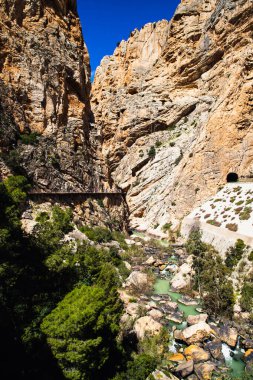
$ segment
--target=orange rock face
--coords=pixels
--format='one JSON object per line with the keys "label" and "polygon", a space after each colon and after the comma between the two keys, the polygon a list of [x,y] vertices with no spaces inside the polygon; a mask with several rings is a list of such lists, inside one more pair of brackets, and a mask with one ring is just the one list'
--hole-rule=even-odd
{"label": "orange rock face", "polygon": [[[31,178],[37,186],[53,190],[75,190],[92,189],[96,180],[91,157],[92,153],[89,134],[90,126],[89,122],[90,116],[89,94],[90,88],[89,76],[90,72],[88,53],[83,41],[82,33],[79,19],[76,12],[76,0],[59,0],[52,2],[28,0],[20,1],[14,0],[8,1],[0,0],[0,17],[1,21],[0,38],[0,125],[1,129],[0,144],[3,161],[2,166],[17,166]],[[21,136],[25,135],[25,144]]]}
{"label": "orange rock face", "polygon": [[113,56],[105,57],[97,70],[92,91],[92,106],[95,118],[96,128],[102,139],[102,151],[108,171],[108,177],[127,193],[131,226],[161,235],[163,225],[171,221],[175,229],[179,222],[191,209],[216,192],[219,187],[225,183],[227,174],[232,171],[241,176],[248,176],[253,174],[252,87],[253,83],[252,18],[252,2],[245,0],[234,1],[228,0],[221,2],[217,0],[200,1],[182,0],[171,22],[164,21],[147,25],[139,31],[135,30],[127,41],[122,41],[116,49]]}

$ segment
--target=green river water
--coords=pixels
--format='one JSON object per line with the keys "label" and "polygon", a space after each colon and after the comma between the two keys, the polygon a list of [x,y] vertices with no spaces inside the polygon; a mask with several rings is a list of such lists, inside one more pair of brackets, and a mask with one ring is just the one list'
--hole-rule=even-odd
{"label": "green river water", "polygon": [[[190,315],[197,315],[200,313],[195,309],[201,306],[198,305],[196,306],[188,306],[184,305],[179,302],[182,295],[178,293],[171,291],[171,289],[169,281],[165,279],[160,279],[158,278],[155,284],[154,289],[154,293],[158,295],[167,294],[170,296],[173,301],[178,303],[179,310],[183,312],[185,319]],[[223,354],[225,358],[226,365],[230,368],[232,372],[232,376],[236,379],[241,379],[244,372],[245,364],[241,359],[243,352],[239,348],[232,350],[225,344],[223,344]],[[170,326],[176,326],[178,330],[186,327],[186,322],[179,324],[170,322]],[[231,357],[230,353],[235,353],[234,357]]]}

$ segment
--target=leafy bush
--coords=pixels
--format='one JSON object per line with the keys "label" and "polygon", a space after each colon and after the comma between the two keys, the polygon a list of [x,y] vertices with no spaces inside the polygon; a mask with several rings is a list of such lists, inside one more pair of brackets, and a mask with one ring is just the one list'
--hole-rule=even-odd
{"label": "leafy bush", "polygon": [[172,226],[172,223],[166,223],[162,228],[163,231],[166,232],[170,231]]}
{"label": "leafy bush", "polygon": [[160,141],[156,141],[155,145],[157,149],[158,148],[162,146],[162,142]]}
{"label": "leafy bush", "polygon": [[104,243],[112,241],[113,238],[112,233],[109,229],[102,227],[96,227],[92,228],[88,226],[82,226],[80,229],[81,232],[85,233],[86,236],[91,240],[98,243]]}
{"label": "leafy bush", "polygon": [[154,146],[151,146],[148,152],[148,156],[151,158],[154,158],[156,155],[156,150]]}
{"label": "leafy bush", "polygon": [[251,261],[252,263],[253,259],[253,251],[251,251],[248,257],[249,261]]}
{"label": "leafy bush", "polygon": [[20,140],[23,144],[28,145],[36,145],[38,142],[40,136],[41,135],[36,132],[30,132],[32,133],[28,133],[20,134]]}
{"label": "leafy bush", "polygon": [[126,237],[124,233],[117,231],[113,231],[112,234],[112,239],[118,242],[119,243],[121,248],[125,250],[129,249],[128,248],[128,246],[126,242],[125,241]]}

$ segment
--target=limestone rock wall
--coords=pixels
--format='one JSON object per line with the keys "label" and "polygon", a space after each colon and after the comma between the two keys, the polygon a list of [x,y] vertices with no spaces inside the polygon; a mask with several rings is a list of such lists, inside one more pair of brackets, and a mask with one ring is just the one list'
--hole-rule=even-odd
{"label": "limestone rock wall", "polygon": [[113,56],[105,57],[97,70],[92,91],[92,105],[97,133],[101,136],[103,158],[108,171],[105,175],[126,192],[130,215],[130,226],[161,235],[163,225],[171,221],[175,229],[186,214],[216,192],[220,185],[225,184],[227,172],[234,171],[243,176],[253,175],[253,131],[252,127],[253,109],[253,50],[252,46],[253,28],[253,2],[248,0],[183,0],[177,9],[171,22],[164,21],[147,25],[139,31],[135,30],[127,41],[122,41],[116,49]]}
{"label": "limestone rock wall", "polygon": [[76,0],[0,0],[0,132],[1,168],[9,167],[19,172],[27,174],[37,187],[49,190],[67,191],[88,190],[98,189],[99,183],[99,175],[95,169],[93,148],[90,143],[90,123],[91,115],[89,99],[90,93],[90,85],[89,78],[90,74],[89,57],[83,39],[80,23],[76,9]]}

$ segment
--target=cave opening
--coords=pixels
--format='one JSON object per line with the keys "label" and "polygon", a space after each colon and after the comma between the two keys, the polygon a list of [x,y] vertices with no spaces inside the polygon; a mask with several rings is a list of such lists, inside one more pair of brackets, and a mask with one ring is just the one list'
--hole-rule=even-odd
{"label": "cave opening", "polygon": [[239,178],[238,174],[234,172],[232,172],[228,174],[227,177],[227,183],[231,183],[238,182]]}

